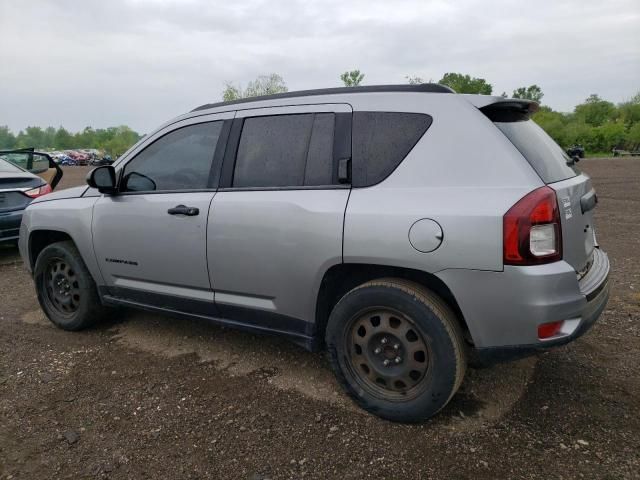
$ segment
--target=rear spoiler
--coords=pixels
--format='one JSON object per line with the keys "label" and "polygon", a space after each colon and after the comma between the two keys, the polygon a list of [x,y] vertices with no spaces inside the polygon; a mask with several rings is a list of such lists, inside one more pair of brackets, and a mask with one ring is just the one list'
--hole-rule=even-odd
{"label": "rear spoiler", "polygon": [[531,100],[521,99],[506,98],[499,96],[473,95],[464,95],[467,100],[475,106],[493,121],[500,121],[504,122],[513,121],[520,121],[529,119],[532,114],[539,110],[539,104]]}

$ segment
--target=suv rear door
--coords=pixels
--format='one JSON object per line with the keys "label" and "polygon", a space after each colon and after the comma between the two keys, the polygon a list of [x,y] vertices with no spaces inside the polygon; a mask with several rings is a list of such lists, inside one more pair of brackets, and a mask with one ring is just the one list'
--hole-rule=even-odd
{"label": "suv rear door", "polygon": [[486,106],[481,109],[513,144],[546,184],[556,191],[562,226],[563,259],[573,266],[577,273],[586,270],[592,258],[593,251],[596,246],[593,215],[597,199],[589,176],[579,171],[564,151],[529,116],[529,102],[510,102],[506,101]]}
{"label": "suv rear door", "polygon": [[332,265],[342,261],[342,241],[344,213],[349,195],[350,185],[338,182],[339,160],[350,157],[351,106],[344,104],[325,104],[244,110],[237,112],[230,135],[223,165],[220,187],[211,207],[207,236],[208,265],[217,307],[224,317],[261,327],[308,335],[315,315],[316,294],[324,272]]}

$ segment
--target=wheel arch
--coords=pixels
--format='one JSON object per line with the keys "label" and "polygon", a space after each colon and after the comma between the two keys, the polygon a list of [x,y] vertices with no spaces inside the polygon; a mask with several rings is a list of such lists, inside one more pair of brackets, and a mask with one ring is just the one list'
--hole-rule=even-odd
{"label": "wheel arch", "polygon": [[458,303],[449,287],[438,277],[425,271],[407,268],[373,264],[344,263],[331,266],[325,273],[320,284],[316,304],[316,336],[319,344],[323,344],[325,331],[329,316],[337,302],[348,292],[359,285],[372,280],[383,278],[398,278],[412,281],[421,285],[432,291],[442,298],[455,314],[466,340],[471,343],[471,335],[466,321]]}
{"label": "wheel arch", "polygon": [[67,232],[61,230],[43,229],[33,230],[29,236],[28,247],[30,268],[33,272],[37,258],[44,248],[54,243],[64,241],[72,241],[77,248],[76,242],[73,239]]}

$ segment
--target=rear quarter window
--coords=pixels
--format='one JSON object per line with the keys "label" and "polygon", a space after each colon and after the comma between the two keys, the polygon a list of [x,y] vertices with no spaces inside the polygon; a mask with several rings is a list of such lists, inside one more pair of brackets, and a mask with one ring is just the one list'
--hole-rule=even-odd
{"label": "rear quarter window", "polygon": [[425,114],[397,112],[374,112],[361,111],[353,113],[352,148],[352,186],[357,187],[363,187],[377,184],[389,176],[398,166],[425,133],[432,123],[432,117]]}

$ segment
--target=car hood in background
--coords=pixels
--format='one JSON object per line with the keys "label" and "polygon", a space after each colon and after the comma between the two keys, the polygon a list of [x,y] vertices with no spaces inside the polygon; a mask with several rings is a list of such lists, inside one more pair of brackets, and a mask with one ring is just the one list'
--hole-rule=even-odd
{"label": "car hood in background", "polygon": [[73,187],[53,192],[37,198],[31,204],[41,203],[39,202],[47,201],[65,199],[76,198],[81,197],[85,191],[90,187],[85,185],[83,186]]}

